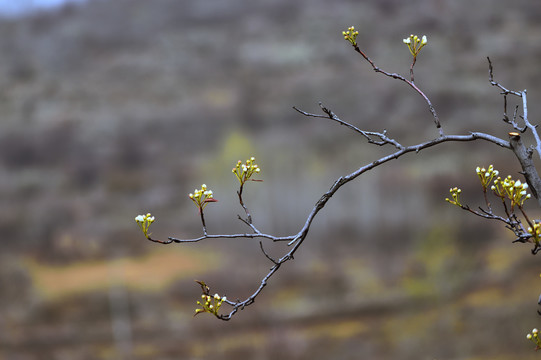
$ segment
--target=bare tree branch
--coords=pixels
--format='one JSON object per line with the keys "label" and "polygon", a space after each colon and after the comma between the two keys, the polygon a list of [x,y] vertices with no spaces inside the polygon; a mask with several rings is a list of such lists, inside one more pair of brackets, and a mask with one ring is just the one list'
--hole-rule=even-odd
{"label": "bare tree branch", "polygon": [[[366,138],[369,143],[374,144],[381,146],[388,144],[394,145],[393,146],[398,149],[402,149],[404,147],[394,140],[386,136],[386,130],[383,131],[383,133],[368,131],[361,130],[353,125],[342,120],[331,110],[323,106],[321,102],[318,104],[326,115],[315,114],[311,113],[301,110],[294,106],[293,109],[305,116],[317,118],[321,118],[328,119],[335,121],[360,134]],[[374,138],[378,138],[381,140],[374,140]]]}
{"label": "bare tree branch", "polygon": [[408,80],[401,75],[394,73],[390,73],[383,70],[376,66],[374,62],[359,48],[357,44],[354,44],[353,46],[356,52],[360,54],[372,67],[375,72],[381,73],[387,76],[404,82],[414,89],[418,93],[422,96],[429,107],[429,109],[434,119],[435,125],[439,132],[440,136],[444,135],[439,118],[435,109],[432,103],[426,94],[415,85],[413,81],[413,65],[415,64],[415,60],[412,64],[410,69],[411,76],[411,80]]}
{"label": "bare tree branch", "polygon": [[[489,66],[489,81],[492,86],[498,87],[501,91],[501,93],[504,97],[504,121],[505,121],[513,125],[514,129],[522,133],[526,131],[526,129],[530,129],[537,145],[534,148],[541,160],[541,138],[537,131],[537,125],[532,125],[529,120],[528,117],[527,94],[527,90],[517,91],[509,90],[503,86],[498,82],[494,80],[492,63],[489,57],[487,57],[488,62]],[[508,119],[507,114],[507,95],[510,94],[522,98],[522,102],[523,112],[522,118],[525,124],[523,128],[518,127],[516,120],[516,116],[518,105],[515,109],[512,121]],[[535,190],[541,190],[539,188]]]}
{"label": "bare tree branch", "polygon": [[[351,42],[356,52],[371,65],[374,71],[404,82],[422,96],[427,103],[439,133],[439,137],[412,145],[406,146],[387,135],[387,131],[379,132],[363,130],[354,125],[339,118],[333,111],[319,103],[322,114],[309,113],[296,107],[292,109],[306,117],[331,120],[361,135],[371,144],[380,146],[391,145],[394,151],[357,169],[349,174],[339,177],[326,192],[321,195],[308,215],[301,229],[294,235],[278,237],[260,232],[255,225],[242,196],[244,183],[250,179],[251,174],[244,178],[245,172],[240,173],[241,161],[233,171],[241,183],[237,192],[240,205],[244,210],[246,218],[237,217],[251,229],[253,233],[221,234],[208,234],[201,205],[200,214],[203,227],[203,236],[189,239],[182,239],[171,237],[164,241],[151,238],[147,233],[148,227],[155,219],[149,214],[137,216],[136,220],[146,236],[148,240],[162,244],[199,242],[209,239],[259,239],[259,246],[264,256],[271,262],[272,266],[252,294],[242,300],[238,299],[234,301],[216,296],[220,306],[223,301],[233,308],[228,314],[219,314],[217,309],[206,308],[197,310],[196,314],[200,312],[210,312],[222,320],[229,320],[239,311],[252,304],[283,264],[294,259],[294,255],[307,237],[314,219],[338,190],[363,174],[392,160],[396,160],[408,153],[415,153],[448,142],[468,142],[483,140],[514,152],[520,163],[527,182],[541,207],[541,181],[532,160],[532,155],[535,149],[541,157],[541,141],[536,129],[528,120],[526,91],[511,91],[494,80],[492,63],[489,58],[489,80],[491,85],[500,89],[504,99],[504,121],[512,126],[517,132],[509,132],[509,142],[496,136],[480,132],[472,132],[466,135],[445,135],[435,109],[427,95],[415,85],[413,69],[419,48],[412,49],[413,59],[410,68],[410,80],[398,74],[387,72],[379,68],[358,46],[355,40],[354,28],[350,27],[349,34],[344,32],[347,40]],[[503,222],[517,237],[515,242],[533,242],[535,246],[532,252],[540,251],[539,238],[530,234],[531,229],[535,224],[528,217],[522,207],[522,202],[511,203],[509,210],[501,197],[506,217],[495,215],[486,194],[487,186],[484,182],[483,187],[487,209],[472,210],[467,206],[459,203],[458,196],[452,203],[482,218]],[[524,127],[520,127],[517,122],[518,107],[510,120],[507,114],[507,95],[522,97]],[[279,258],[270,257],[263,245],[264,239],[275,242],[286,242],[283,255]],[[534,149],[526,148],[522,142],[520,133],[531,130],[537,144]],[[514,203],[520,210],[531,228],[525,229],[515,213]],[[208,296],[209,288],[203,282],[203,291]],[[249,162],[254,170],[258,166]],[[427,44],[424,35],[422,45]]]}

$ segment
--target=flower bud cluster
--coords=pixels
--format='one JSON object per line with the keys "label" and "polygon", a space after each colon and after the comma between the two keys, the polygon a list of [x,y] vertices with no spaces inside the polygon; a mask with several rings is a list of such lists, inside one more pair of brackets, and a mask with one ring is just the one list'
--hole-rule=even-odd
{"label": "flower bud cluster", "polygon": [[[476,171],[484,191],[485,193],[489,186],[495,195],[500,198],[504,203],[507,199],[511,201],[511,209],[515,206],[522,207],[525,201],[526,200],[531,198],[531,194],[527,194],[528,184],[524,183],[519,180],[513,180],[510,175],[503,179],[499,176],[499,171],[495,169],[492,164],[487,168],[477,166]],[[455,187],[450,189],[450,193],[452,194],[452,200],[447,198],[446,200],[452,204],[462,206],[459,200],[461,190]]]}
{"label": "flower bud cluster", "polygon": [[420,51],[427,43],[427,39],[426,35],[423,35],[421,39],[416,35],[411,34],[408,38],[403,39],[403,41],[408,47],[411,54],[415,57],[417,56]]}
{"label": "flower bud cluster", "polygon": [[503,180],[499,177],[494,181],[494,185],[491,186],[491,190],[499,197],[503,200],[503,199],[508,198],[511,202],[512,206],[522,206],[525,200],[531,198],[531,195],[527,193],[528,185],[529,184],[523,183],[519,180],[514,181],[510,175]]}
{"label": "flower bud cluster", "polygon": [[536,344],[536,350],[541,349],[541,341],[539,338],[538,333],[538,329],[534,328],[531,332],[532,333],[527,334],[527,339],[530,340]]}
{"label": "flower bud cluster", "polygon": [[494,177],[499,175],[499,171],[494,169],[493,165],[489,165],[488,169],[482,168],[478,166],[476,169],[477,174],[480,179],[483,189],[486,189],[492,181]]}
{"label": "flower bud cluster", "polygon": [[254,173],[256,174],[260,172],[260,168],[255,162],[255,157],[252,157],[244,163],[240,160],[238,161],[236,165],[232,170],[235,175],[239,181],[241,185],[242,185],[251,178]]}
{"label": "flower bud cluster", "polygon": [[460,195],[462,191],[462,190],[456,187],[450,189],[451,197],[452,195],[452,200],[448,198],[444,199],[448,202],[454,205],[458,205],[456,206],[462,207],[462,205],[460,202]]}
{"label": "flower bud cluster", "polygon": [[345,40],[349,41],[353,46],[356,46],[357,45],[356,40],[357,35],[358,37],[359,32],[355,30],[354,26],[352,26],[348,28],[347,31],[343,31],[342,34],[343,35]]}
{"label": "flower bud cluster", "polygon": [[206,294],[202,294],[201,297],[202,301],[197,301],[197,304],[202,308],[196,308],[194,316],[201,313],[206,312],[218,316],[218,312],[223,302],[227,300],[226,296],[222,297],[217,294],[213,296]]}
{"label": "flower bud cluster", "polygon": [[145,236],[145,237],[149,238],[151,236],[148,232],[150,225],[155,221],[155,217],[150,214],[152,213],[148,213],[145,215],[139,215],[135,217],[135,220],[143,232]]}
{"label": "flower bud cluster", "polygon": [[194,193],[190,193],[188,196],[194,203],[198,208],[202,210],[209,202],[214,202],[218,201],[214,199],[212,190],[207,189],[207,187],[205,184],[201,184],[201,189],[196,189],[195,188]]}
{"label": "flower bud cluster", "polygon": [[536,244],[539,244],[541,239],[541,223],[538,221],[540,220],[534,220],[532,226],[528,227],[527,231],[533,237]]}

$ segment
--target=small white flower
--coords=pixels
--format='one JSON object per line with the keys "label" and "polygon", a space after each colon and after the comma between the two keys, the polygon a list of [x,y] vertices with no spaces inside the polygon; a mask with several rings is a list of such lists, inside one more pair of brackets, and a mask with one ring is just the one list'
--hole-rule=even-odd
{"label": "small white flower", "polygon": [[135,221],[138,222],[144,222],[145,217],[143,215],[139,215],[135,217]]}
{"label": "small white flower", "polygon": [[424,36],[423,34],[422,39],[421,41],[422,45],[426,45],[427,43],[427,38],[425,34]]}

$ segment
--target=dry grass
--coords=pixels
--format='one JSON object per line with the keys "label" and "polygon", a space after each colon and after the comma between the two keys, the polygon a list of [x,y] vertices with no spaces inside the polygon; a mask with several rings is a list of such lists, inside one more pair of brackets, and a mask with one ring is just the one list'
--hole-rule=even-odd
{"label": "dry grass", "polygon": [[32,259],[24,260],[37,290],[47,299],[54,300],[69,295],[78,294],[91,291],[101,290],[115,284],[121,283],[125,286],[132,289],[150,291],[159,291],[165,288],[173,282],[180,279],[192,277],[196,274],[200,274],[213,269],[219,266],[213,254],[190,251],[186,249],[168,249],[153,252],[147,255],[136,258],[128,258],[109,261],[100,261],[81,263],[64,266],[53,266],[40,263]]}

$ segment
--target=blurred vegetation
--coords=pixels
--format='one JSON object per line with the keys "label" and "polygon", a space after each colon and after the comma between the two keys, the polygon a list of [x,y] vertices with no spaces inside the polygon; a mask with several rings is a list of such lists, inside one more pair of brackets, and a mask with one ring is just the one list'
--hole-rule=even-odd
{"label": "blurred vegetation", "polygon": [[[384,166],[339,191],[316,221],[300,253],[267,288],[256,304],[227,324],[202,315],[192,319],[200,289],[192,280],[203,279],[217,292],[234,299],[251,293],[270,266],[255,242],[222,240],[190,245],[162,247],[144,240],[132,218],[149,210],[158,218],[152,230],[158,238],[199,236],[199,218],[186,194],[203,183],[210,185],[219,203],[206,211],[208,230],[213,233],[242,230],[231,169],[237,160],[256,156],[264,182],[248,184],[245,199],[260,230],[282,236],[297,232],[316,200],[339,177],[385,154],[388,149],[373,147],[334,123],[301,117],[292,106],[316,113],[318,100],[361,129],[387,132],[405,144],[437,136],[424,101],[403,84],[377,75],[343,41],[341,31],[353,24],[359,30],[358,43],[382,69],[408,74],[410,55],[401,40],[411,33],[426,34],[430,40],[416,64],[416,83],[430,95],[447,133],[474,131],[505,134],[500,96],[488,83],[486,55],[494,62],[496,79],[509,88],[528,89],[531,119],[540,113],[541,8],[535,1],[475,0],[354,1],[220,0],[90,0],[53,11],[0,21],[0,173],[0,230],[3,249],[0,260],[0,359],[237,359],[530,359],[536,356],[525,336],[539,322],[534,306],[539,292],[539,270],[527,247],[510,243],[513,237],[497,224],[485,223],[445,203],[449,187],[459,184],[469,205],[480,201],[481,192],[473,169],[492,163],[505,174],[517,174],[519,168],[511,153],[485,143],[447,144]],[[282,247],[269,244],[269,252],[279,253]]]}

